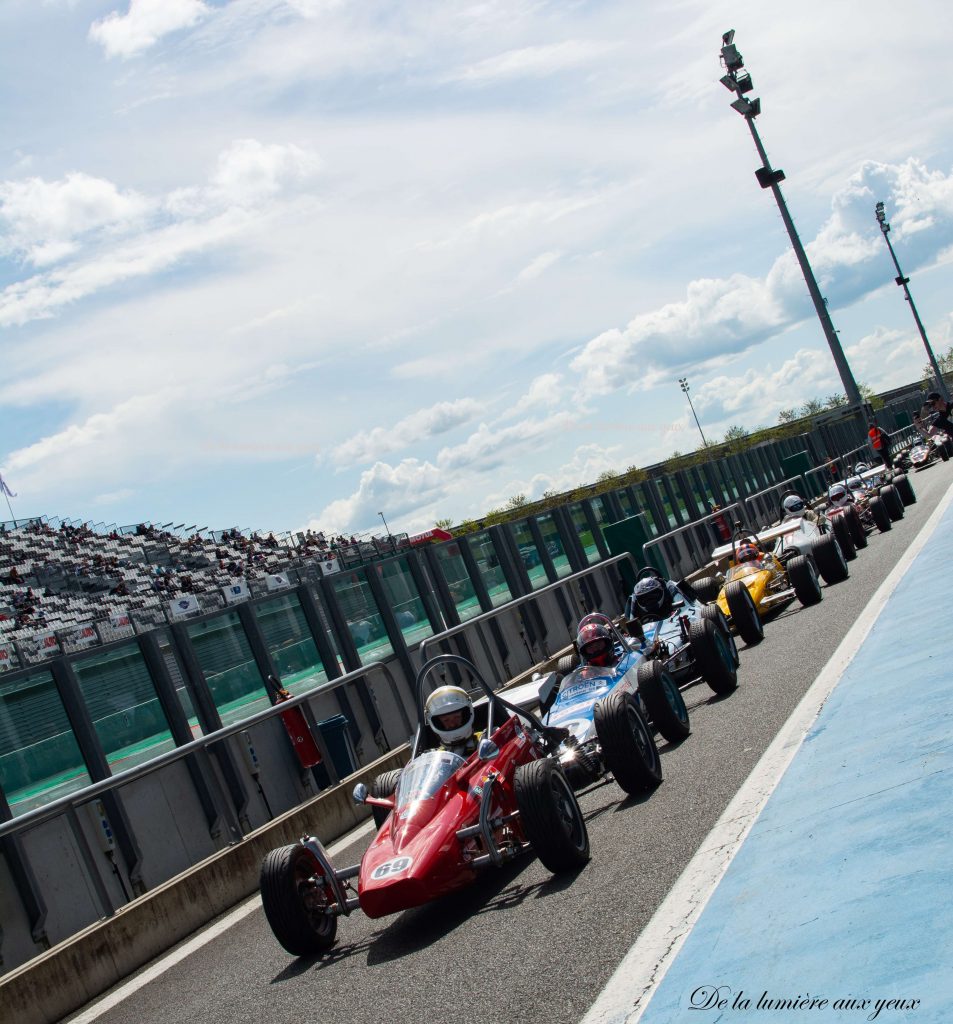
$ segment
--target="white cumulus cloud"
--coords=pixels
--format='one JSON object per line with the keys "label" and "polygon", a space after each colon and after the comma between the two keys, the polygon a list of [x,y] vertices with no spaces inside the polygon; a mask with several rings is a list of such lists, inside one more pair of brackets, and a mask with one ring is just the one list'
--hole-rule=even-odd
{"label": "white cumulus cloud", "polygon": [[130,0],[128,11],[124,14],[116,11],[93,23],[89,31],[89,38],[102,46],[107,56],[127,58],[134,56],[150,48],[166,35],[195,25],[210,13],[211,8],[201,0]]}

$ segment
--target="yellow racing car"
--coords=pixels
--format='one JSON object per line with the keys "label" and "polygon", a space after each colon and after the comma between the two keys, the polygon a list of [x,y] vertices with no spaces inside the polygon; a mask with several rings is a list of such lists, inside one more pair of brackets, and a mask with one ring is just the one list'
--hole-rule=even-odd
{"label": "yellow racing car", "polygon": [[701,601],[715,601],[728,618],[730,625],[747,645],[759,643],[764,634],[762,618],[796,599],[804,606],[816,604],[824,597],[813,558],[798,552],[796,548],[782,549],[780,556],[767,548],[767,541],[775,538],[762,537],[741,528],[733,535],[731,543],[712,552],[712,565],[716,574],[691,583]]}

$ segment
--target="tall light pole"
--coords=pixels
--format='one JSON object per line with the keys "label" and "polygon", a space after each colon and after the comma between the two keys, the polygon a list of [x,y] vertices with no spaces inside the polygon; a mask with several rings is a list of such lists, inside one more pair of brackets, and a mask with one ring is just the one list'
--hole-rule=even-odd
{"label": "tall light pole", "polygon": [[383,512],[379,512],[378,514],[382,520],[383,524],[384,524],[387,537],[390,538],[391,534],[385,518]]}
{"label": "tall light pole", "polygon": [[679,378],[678,381],[683,392],[688,400],[691,409],[703,441],[703,445],[707,447],[708,443],[703,432],[689,393],[689,386],[687,378]]}
{"label": "tall light pole", "polygon": [[719,81],[737,96],[730,106],[744,117],[763,164],[755,173],[759,184],[764,189],[770,188],[773,192],[816,311],[837,368],[850,406],[862,407],[862,398],[844,354],[824,301],[788,210],[779,183],[786,178],[782,170],[772,168],[753,120],[761,113],[760,98],[747,99],[744,95],[753,89],[752,77],[744,67],[743,59],[733,42],[735,31],[730,30],[722,36],[721,62],[727,73]]}
{"label": "tall light pole", "polygon": [[890,225],[886,220],[883,202],[878,202],[875,207],[875,213],[898,275],[895,279],[896,284],[903,288],[906,300],[909,304],[924,346],[940,392],[947,402],[950,396],[923,325],[908,287],[909,278],[904,276],[889,237]]}

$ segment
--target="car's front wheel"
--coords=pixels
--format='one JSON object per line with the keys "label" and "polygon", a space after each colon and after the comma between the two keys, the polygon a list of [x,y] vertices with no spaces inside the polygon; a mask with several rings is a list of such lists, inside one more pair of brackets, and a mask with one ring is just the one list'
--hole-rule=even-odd
{"label": "car's front wheel", "polygon": [[327,912],[332,901],[320,867],[311,852],[304,845],[294,844],[270,851],[263,860],[260,875],[261,898],[266,917],[277,940],[290,954],[297,956],[317,956],[330,949],[336,938],[337,916]]}
{"label": "car's front wheel", "polygon": [[688,712],[679,688],[672,677],[664,668],[660,662],[653,660],[643,660],[638,664],[637,671],[638,688],[654,726],[667,741],[674,743],[681,741],[690,734],[690,725]]}
{"label": "car's front wheel", "polygon": [[810,558],[804,555],[800,555],[790,560],[787,566],[788,577],[797,598],[803,606],[809,606],[821,602],[823,594],[817,573]]}
{"label": "car's front wheel", "polygon": [[543,865],[554,873],[581,867],[590,859],[590,844],[585,820],[572,788],[552,758],[542,758],[517,767],[514,779],[514,790],[524,833]]}
{"label": "car's front wheel", "polygon": [[662,769],[660,757],[653,737],[634,700],[630,695],[617,691],[594,705],[594,723],[606,764],[620,786],[628,794],[635,795],[650,791],[662,782]]}
{"label": "car's front wheel", "polygon": [[733,580],[724,588],[732,624],[740,637],[749,647],[761,642],[764,636],[764,629],[759,611],[747,587],[739,580]]}

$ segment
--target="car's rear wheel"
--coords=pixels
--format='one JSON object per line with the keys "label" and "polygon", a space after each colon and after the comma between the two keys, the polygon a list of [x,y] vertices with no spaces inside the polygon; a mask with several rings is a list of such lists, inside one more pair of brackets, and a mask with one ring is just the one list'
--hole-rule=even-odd
{"label": "car's rear wheel", "polygon": [[[376,776],[369,787],[369,794],[374,797],[384,798],[392,796],[396,789],[402,769],[396,769]],[[387,808],[371,805],[375,825],[379,830],[391,812]]]}
{"label": "car's rear wheel", "polygon": [[570,654],[565,655],[559,658],[555,671],[559,674],[565,676],[575,669],[580,663],[579,655],[575,651]]}
{"label": "car's rear wheel", "polygon": [[705,604],[716,601],[721,591],[721,586],[717,578],[713,577],[704,577],[693,583],[692,586],[699,601]]}
{"label": "car's rear wheel", "polygon": [[886,507],[880,497],[876,496],[870,498],[868,507],[875,524],[880,532],[887,532],[892,528],[892,524],[890,516]]}
{"label": "car's rear wheel", "polygon": [[517,767],[514,779],[514,791],[525,836],[546,868],[555,873],[581,867],[590,859],[590,845],[586,824],[580,807],[570,784],[551,758],[542,758]]}
{"label": "car's rear wheel", "polygon": [[895,487],[891,484],[881,488],[880,492],[880,496],[892,521],[898,521],[904,517],[904,507],[902,499]]}
{"label": "car's rear wheel", "polygon": [[764,629],[759,611],[747,587],[739,579],[727,583],[725,590],[726,601],[728,605],[732,624],[740,637],[748,646],[752,646],[760,642],[764,636]]}
{"label": "car's rear wheel", "polygon": [[906,474],[898,474],[893,479],[893,484],[897,490],[905,507],[911,506],[917,502],[917,497],[911,481]]}
{"label": "car's rear wheel", "polygon": [[317,956],[329,950],[336,939],[337,917],[327,912],[331,899],[319,865],[310,851],[304,845],[297,844],[283,847],[270,851],[263,860],[260,876],[261,897],[266,917],[278,942],[291,954],[297,956]]}
{"label": "car's rear wheel", "polygon": [[714,692],[720,695],[730,694],[737,686],[737,670],[729,643],[714,623],[706,619],[697,619],[689,625],[689,650],[697,671]]}
{"label": "car's rear wheel", "polygon": [[813,563],[809,557],[804,555],[799,555],[792,559],[787,566],[788,576],[796,597],[804,607],[818,603],[822,600],[823,594],[818,576]]}
{"label": "car's rear wheel", "polygon": [[606,764],[620,786],[628,794],[635,795],[653,790],[662,782],[662,767],[655,741],[633,698],[627,694],[616,691],[594,705],[594,723]]}
{"label": "car's rear wheel", "polygon": [[827,584],[835,584],[848,578],[849,571],[845,557],[839,545],[836,537],[832,534],[824,534],[813,539],[811,546],[811,552],[820,575]]}
{"label": "car's rear wheel", "polygon": [[653,660],[642,660],[637,667],[638,688],[650,716],[652,724],[666,740],[672,743],[680,742],[690,734],[690,725],[689,716],[684,700],[678,687],[671,675],[666,671],[660,662]]}
{"label": "car's rear wheel", "polygon": [[854,560],[857,556],[857,550],[850,529],[850,525],[845,516],[841,515],[834,517],[831,521],[833,534],[837,540],[843,554],[844,558],[848,561]]}
{"label": "car's rear wheel", "polygon": [[700,617],[711,621],[726,635],[731,650],[735,667],[740,666],[740,657],[735,639],[731,631],[726,617],[718,604],[710,603],[702,606],[700,610]]}
{"label": "car's rear wheel", "polygon": [[850,505],[847,512],[842,517],[847,520],[856,549],[860,550],[866,547],[868,543],[867,535],[859,513],[855,505]]}

